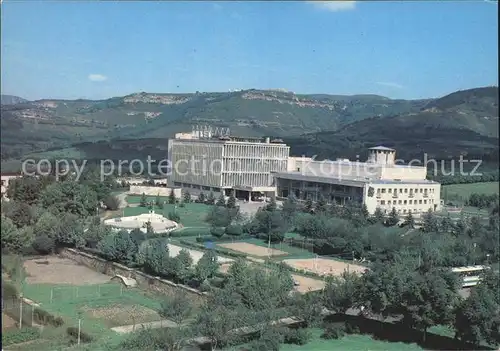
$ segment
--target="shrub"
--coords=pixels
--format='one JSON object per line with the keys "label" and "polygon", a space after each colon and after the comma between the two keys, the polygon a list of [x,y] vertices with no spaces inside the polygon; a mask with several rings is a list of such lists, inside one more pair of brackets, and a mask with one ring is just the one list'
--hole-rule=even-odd
{"label": "shrub", "polygon": [[225,233],[225,228],[223,227],[213,227],[210,229],[210,233],[214,236],[218,238],[221,238]]}
{"label": "shrub", "polygon": [[360,332],[360,328],[355,324],[351,322],[347,321],[345,324],[345,330],[346,334],[359,334]]}
{"label": "shrub", "polygon": [[2,331],[2,347],[15,344],[26,342],[38,339],[40,336],[40,332],[38,328],[31,327],[27,328],[23,328],[19,330],[6,331]]}
{"label": "shrub", "polygon": [[[92,342],[93,339],[92,336],[80,330],[80,341],[84,343],[88,343]],[[76,327],[68,327],[67,330],[66,329],[68,335],[76,340],[78,339],[78,328]]]}
{"label": "shrub", "polygon": [[196,242],[205,243],[203,242],[209,241],[213,241],[213,237],[211,236],[199,236],[201,237],[196,237]]}
{"label": "shrub", "polygon": [[120,203],[119,199],[116,196],[110,195],[103,200],[103,204],[105,205],[108,210],[117,210],[119,207]]}
{"label": "shrub", "polygon": [[239,224],[232,224],[227,227],[226,228],[225,233],[228,235],[237,236],[241,236],[243,233],[243,226]]}
{"label": "shrub", "polygon": [[308,343],[311,339],[312,338],[312,334],[310,330],[306,328],[299,328],[295,329],[289,329],[285,335],[285,343],[289,344],[304,345]]}
{"label": "shrub", "polygon": [[325,328],[324,332],[321,337],[325,339],[338,339],[342,338],[345,334],[345,326],[342,324],[330,324],[325,327]]}
{"label": "shrub", "polygon": [[180,217],[178,213],[176,212],[169,212],[167,216],[168,219],[175,222],[179,223],[180,221]]}
{"label": "shrub", "polygon": [[35,320],[35,321],[43,325],[51,325],[55,327],[63,326],[64,322],[61,317],[56,317],[48,312],[42,309],[36,307],[35,306],[33,315]]}
{"label": "shrub", "polygon": [[53,252],[55,248],[55,239],[51,238],[44,234],[43,234],[36,237],[33,243],[33,248],[40,254],[49,254]]}
{"label": "shrub", "polygon": [[2,280],[2,300],[10,299],[14,299],[18,297],[18,293],[17,289],[13,284],[6,282]]}

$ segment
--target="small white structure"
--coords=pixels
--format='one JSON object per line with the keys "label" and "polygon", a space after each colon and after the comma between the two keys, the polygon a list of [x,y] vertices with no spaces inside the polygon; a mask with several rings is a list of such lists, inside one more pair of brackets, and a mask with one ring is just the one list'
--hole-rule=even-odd
{"label": "small white structure", "polygon": [[104,220],[104,224],[109,226],[117,230],[126,230],[130,231],[134,229],[139,228],[142,232],[146,233],[146,223],[150,223],[155,233],[162,233],[169,232],[179,227],[178,223],[177,223],[166,218],[159,214],[155,214],[153,210],[148,213],[135,216],[121,217]]}

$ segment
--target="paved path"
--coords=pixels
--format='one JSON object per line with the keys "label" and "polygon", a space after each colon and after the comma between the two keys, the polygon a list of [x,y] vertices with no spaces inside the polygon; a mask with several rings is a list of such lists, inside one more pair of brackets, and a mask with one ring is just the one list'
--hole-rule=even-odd
{"label": "paved path", "polygon": [[130,333],[141,328],[151,328],[155,329],[156,328],[173,327],[177,327],[177,324],[175,322],[168,320],[160,320],[162,321],[158,321],[146,323],[138,323],[134,325],[130,325],[122,326],[112,328],[110,329],[118,333],[123,334]]}

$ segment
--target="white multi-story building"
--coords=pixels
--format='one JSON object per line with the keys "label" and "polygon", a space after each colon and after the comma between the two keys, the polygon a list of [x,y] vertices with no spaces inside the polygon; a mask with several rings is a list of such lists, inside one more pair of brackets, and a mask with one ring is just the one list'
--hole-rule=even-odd
{"label": "white multi-story building", "polygon": [[224,192],[227,196],[234,190],[236,197],[248,199],[263,196],[269,197],[275,195],[276,188],[273,184],[273,172],[286,172],[288,167],[289,147],[280,140],[274,140],[258,138],[242,138],[225,136],[217,138],[184,133],[178,133],[174,139],[170,139],[168,143],[168,151],[171,168],[168,180],[169,185],[218,192]]}
{"label": "white multi-story building", "polygon": [[395,164],[395,150],[380,146],[369,149],[369,157],[367,162],[354,162],[344,159],[339,159],[335,161],[316,161],[309,158],[296,158],[290,157],[287,172],[279,172],[275,174],[275,182],[278,197],[287,197],[292,193],[300,199],[305,199],[309,198],[316,202],[322,195],[327,201],[344,204],[348,201],[355,201],[364,203],[370,213],[374,213],[377,207],[388,213],[394,207],[399,214],[403,215],[411,212],[417,216],[429,210],[435,211],[441,209],[440,190],[440,184],[426,179],[427,171],[426,167],[421,167]]}

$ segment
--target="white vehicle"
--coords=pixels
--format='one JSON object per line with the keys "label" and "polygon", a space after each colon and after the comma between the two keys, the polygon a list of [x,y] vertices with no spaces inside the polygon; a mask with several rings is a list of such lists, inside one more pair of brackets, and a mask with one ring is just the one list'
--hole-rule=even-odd
{"label": "white vehicle", "polygon": [[462,280],[462,287],[467,288],[475,286],[481,281],[481,274],[486,270],[491,267],[480,265],[473,266],[459,267],[452,268],[452,272],[458,273]]}

